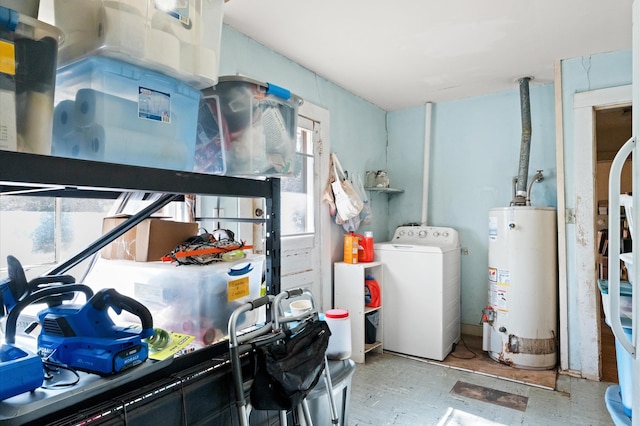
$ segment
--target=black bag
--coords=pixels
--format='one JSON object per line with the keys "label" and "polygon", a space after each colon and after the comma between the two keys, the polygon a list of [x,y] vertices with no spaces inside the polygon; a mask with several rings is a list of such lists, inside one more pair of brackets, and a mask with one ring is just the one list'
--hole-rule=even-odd
{"label": "black bag", "polygon": [[281,342],[258,348],[256,356],[256,367],[253,384],[250,395],[252,407],[259,410],[288,410],[298,405],[302,400],[316,385],[324,368],[324,358],[331,333],[326,321],[313,321],[304,325],[302,330],[294,334],[289,335]]}

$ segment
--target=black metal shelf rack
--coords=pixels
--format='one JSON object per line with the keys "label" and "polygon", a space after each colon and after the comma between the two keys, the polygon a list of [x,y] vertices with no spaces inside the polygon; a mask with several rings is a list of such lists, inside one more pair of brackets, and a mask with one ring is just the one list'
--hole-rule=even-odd
{"label": "black metal shelf rack", "polygon": [[[280,182],[278,178],[252,179],[185,172],[56,157],[0,150],[0,195],[19,195],[86,198],[116,198],[124,192],[140,192],[164,194],[164,203],[151,206],[105,235],[81,253],[50,271],[49,274],[59,273],[73,266],[149,216],[163,205],[185,194],[255,198],[265,198],[266,254],[266,284],[268,294],[280,293]],[[64,424],[78,422],[80,417],[86,421],[101,411],[100,405],[107,405],[114,418],[105,424],[132,424],[149,424],[149,410],[174,404],[176,409],[182,409],[182,422],[197,414],[198,419],[211,416],[226,423],[233,417],[232,405],[226,394],[229,390],[228,345],[222,342],[176,359],[166,367],[138,379],[134,385],[108,387],[100,394],[54,413],[46,412],[47,423]],[[135,412],[142,414],[140,418],[119,409],[129,405],[129,401],[139,401],[141,393],[164,395],[167,381],[175,381],[180,395],[177,399],[173,396],[162,399]],[[187,385],[183,375],[194,370],[195,376],[204,380],[202,384]],[[203,407],[202,400],[208,400],[206,413],[187,412],[187,405]],[[20,419],[12,416],[0,419],[0,425],[23,424]],[[44,420],[33,414],[27,423],[39,423]]]}

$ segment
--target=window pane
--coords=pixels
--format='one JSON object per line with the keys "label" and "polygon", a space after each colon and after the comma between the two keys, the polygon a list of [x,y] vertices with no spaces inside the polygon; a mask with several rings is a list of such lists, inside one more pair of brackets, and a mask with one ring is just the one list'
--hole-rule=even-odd
{"label": "window pane", "polygon": [[282,205],[281,222],[282,236],[309,233],[314,233],[314,209],[313,182],[314,160],[313,155],[312,132],[308,129],[298,128],[296,147],[296,162],[295,171],[293,175],[281,179],[281,201]]}
{"label": "window pane", "polygon": [[114,202],[113,200],[75,199],[59,199],[61,207],[61,219],[62,227],[61,231],[60,260],[67,259],[85,248],[102,235],[102,226],[103,218],[106,217]]}
{"label": "window pane", "polygon": [[57,199],[49,197],[14,196],[0,196],[0,205],[0,268],[6,268],[6,256],[13,255],[24,265],[35,265],[52,264],[69,257],[75,254],[101,235],[102,220],[113,204],[113,200],[73,199]]}

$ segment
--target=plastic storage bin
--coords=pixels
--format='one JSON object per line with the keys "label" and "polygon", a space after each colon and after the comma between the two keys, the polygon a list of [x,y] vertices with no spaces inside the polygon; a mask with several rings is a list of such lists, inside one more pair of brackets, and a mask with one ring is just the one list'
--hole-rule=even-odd
{"label": "plastic storage bin", "polygon": [[376,342],[377,331],[379,324],[379,320],[380,316],[379,311],[373,311],[365,315],[365,343],[372,344]]}
{"label": "plastic storage bin", "polygon": [[220,77],[217,86],[203,90],[204,97],[212,108],[221,111],[219,127],[228,132],[230,138],[222,141],[227,174],[238,176],[254,176],[287,175],[293,173],[295,166],[295,146],[297,130],[297,111],[302,102],[301,98],[280,87],[237,76]]}
{"label": "plastic storage bin", "polygon": [[53,129],[52,154],[59,156],[186,171],[193,170],[197,122],[201,92],[181,81],[154,71],[116,60],[98,56],[83,59],[58,70]]}
{"label": "plastic storage bin", "polygon": [[225,144],[230,141],[228,130],[226,123],[222,118],[216,97],[206,97],[201,100],[198,115],[197,133],[195,149],[194,172],[221,175],[226,174],[226,165]]}
{"label": "plastic storage bin", "polygon": [[[626,281],[620,281],[620,317],[624,325],[631,326],[632,314],[632,286],[630,282]],[[610,324],[609,297],[608,284],[608,280],[598,280],[598,286],[601,292],[603,308],[605,315],[605,323]]]}
{"label": "plastic storage bin", "polygon": [[0,6],[0,149],[49,155],[51,151],[51,136],[58,46],[63,40],[63,33],[56,28],[10,9]]}
{"label": "plastic storage bin", "polygon": [[[623,346],[619,343],[618,339],[615,339],[616,355],[619,385],[622,404],[624,413],[631,418],[632,414],[632,393],[633,371],[633,359],[630,354],[627,353]],[[632,329],[627,327],[623,327],[627,339],[632,340]]]}
{"label": "plastic storage bin", "polygon": [[[622,407],[624,412],[627,416],[631,417],[632,405],[632,382],[633,360],[616,338],[615,340],[617,368],[618,372],[619,388]],[[631,340],[632,312],[632,287],[630,283],[625,281],[620,281],[620,317],[624,332],[629,340]],[[599,280],[598,285],[601,292],[603,306],[605,314],[605,323],[610,324],[609,298],[608,285],[608,280]]]}
{"label": "plastic storage bin", "polygon": [[0,0],[0,7],[12,9],[24,15],[37,19],[40,1],[38,0]]}
{"label": "plastic storage bin", "polygon": [[[129,261],[100,259],[84,281],[94,289],[110,287],[143,303],[152,313],[155,326],[166,330],[195,336],[197,344],[206,345],[219,341],[226,336],[229,317],[235,308],[241,304],[260,297],[265,261],[264,255],[249,255],[244,259],[234,262],[223,262],[207,265],[180,265],[158,262],[141,263]],[[257,323],[259,310],[245,313],[239,324],[244,327]]]}
{"label": "plastic storage bin", "polygon": [[631,284],[633,284],[633,275],[634,271],[633,264],[633,254],[634,253],[630,252],[628,253],[624,253],[620,254],[620,258],[624,263],[627,270],[628,279]]}
{"label": "plastic storage bin", "polygon": [[107,56],[156,70],[184,81],[198,88],[204,88],[216,84],[218,75],[224,0],[41,0],[54,8],[52,24],[63,30],[66,36],[66,42],[60,50],[59,65],[65,65],[87,55],[98,55]]}
{"label": "plastic storage bin", "polygon": [[633,236],[634,227],[633,218],[633,196],[626,194],[620,194],[620,204],[624,207],[625,211],[625,215],[628,222],[630,234]]}
{"label": "plastic storage bin", "polygon": [[[328,361],[332,385],[335,404],[338,416],[338,425],[345,426],[349,425],[348,418],[349,414],[352,376],[355,370],[355,362],[351,360],[344,360],[340,361]],[[324,374],[322,375],[315,387],[310,391],[306,398],[309,408],[310,417],[314,425],[328,425],[332,424],[329,400],[326,390]]]}

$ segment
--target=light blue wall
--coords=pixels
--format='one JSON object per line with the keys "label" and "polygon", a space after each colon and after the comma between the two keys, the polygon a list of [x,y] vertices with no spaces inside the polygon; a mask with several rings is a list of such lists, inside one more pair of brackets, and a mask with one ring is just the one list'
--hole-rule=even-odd
{"label": "light blue wall", "polygon": [[[330,151],[336,152],[344,169],[351,174],[357,172],[363,176],[365,171],[371,169],[377,170],[386,167],[386,112],[378,107],[334,84],[230,27],[225,25],[222,32],[220,75],[243,75],[260,81],[272,83],[287,88],[307,101],[329,110],[330,114]],[[378,197],[372,201],[374,222],[371,226],[361,227],[358,231],[373,230],[375,239],[379,240],[386,234],[387,224],[387,199]],[[342,239],[331,243],[341,247]],[[342,228],[336,225],[337,233],[341,234]]]}
{"label": "light blue wall", "polygon": [[[477,325],[486,302],[487,280],[487,225],[489,208],[508,206],[511,199],[511,181],[518,171],[521,131],[521,123],[518,86],[514,81],[514,90],[478,97],[434,104],[433,111],[429,190],[428,225],[451,226],[460,232],[462,246],[469,248],[469,256],[462,256],[462,323]],[[421,221],[425,110],[423,106],[388,113],[225,25],[223,31],[220,75],[240,74],[286,87],[306,100],[330,110],[331,120],[331,151],[336,151],[345,169],[362,173],[366,170],[388,169],[392,186],[406,190],[403,194],[388,196],[382,193],[372,196],[375,220],[372,230],[377,241],[386,240],[399,224]],[[627,84],[631,83],[631,51],[622,51],[562,61],[565,179],[567,208],[575,208],[576,171],[574,167],[573,118],[573,93]],[[549,83],[541,84],[534,80],[531,85],[532,138],[529,171],[530,176],[538,169],[544,169],[545,181],[534,185],[532,200],[533,205],[557,207],[555,149],[554,85]],[[570,224],[567,230],[567,262],[569,310],[569,369],[580,371],[579,356],[579,313],[574,310],[576,296],[575,259],[575,228]],[[329,244],[340,245],[342,240],[333,240]],[[334,235],[342,232],[337,226]]]}
{"label": "light blue wall", "polygon": [[[462,258],[461,297],[463,323],[477,325],[487,301],[488,213],[491,208],[508,206],[512,198],[512,178],[518,174],[521,134],[520,102],[518,84],[514,83],[514,90],[485,96],[440,103],[433,106],[427,224],[434,226],[449,226],[458,230],[462,246],[469,248],[469,255]],[[424,138],[425,106],[389,113],[389,168],[392,178],[407,192],[391,200],[389,232],[402,223],[411,221],[420,222],[422,199],[422,165]],[[545,181],[534,185],[532,193],[532,205],[556,207],[556,181],[553,84],[537,85],[532,83],[530,89],[532,124],[532,133],[529,169],[532,176],[538,168],[544,170]]]}
{"label": "light blue wall", "polygon": [[[564,138],[565,173],[565,187],[566,207],[572,209],[576,208],[576,179],[592,179],[591,174],[586,171],[582,173],[575,169],[574,162],[575,155],[573,98],[575,93],[631,84],[632,56],[630,51],[622,51],[581,58],[575,58],[563,61],[562,66]],[[566,237],[567,247],[567,269],[569,336],[569,368],[577,371],[581,370],[580,353],[580,312],[576,311],[577,305],[575,301],[577,297],[576,266],[576,230],[574,224],[568,224]]]}

